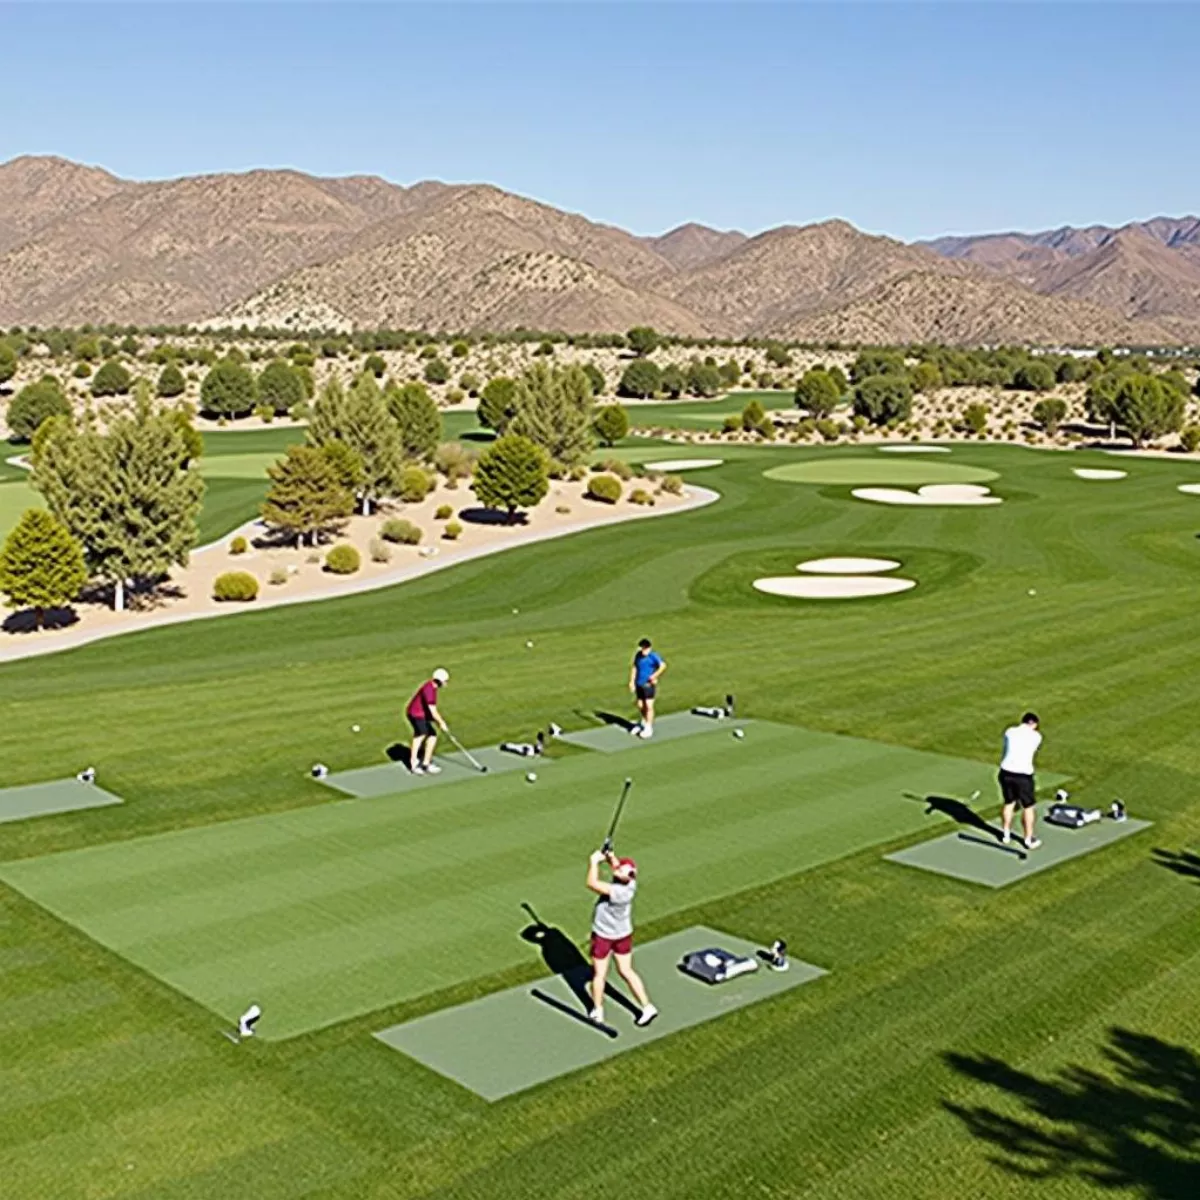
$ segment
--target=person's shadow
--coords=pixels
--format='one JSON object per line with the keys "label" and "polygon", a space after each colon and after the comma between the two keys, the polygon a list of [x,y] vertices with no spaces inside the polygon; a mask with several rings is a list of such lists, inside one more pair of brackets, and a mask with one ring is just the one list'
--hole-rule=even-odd
{"label": "person's shadow", "polygon": [[410,759],[411,755],[411,748],[409,745],[397,742],[387,747],[385,752],[388,759],[394,763],[399,763],[408,769],[411,765]]}
{"label": "person's shadow", "polygon": [[[539,948],[546,967],[565,982],[586,1013],[590,1013],[592,1006],[590,987],[593,973],[591,964],[576,944],[559,928],[548,925],[538,919],[521,930],[520,937]],[[605,990],[606,997],[636,1017],[640,1011],[634,1003],[608,983]]]}
{"label": "person's shadow", "polygon": [[963,801],[955,798],[935,795],[918,796],[912,793],[904,793],[908,798],[918,800],[926,805],[926,816],[937,812],[948,817],[958,824],[987,833],[998,840],[1002,833]]}

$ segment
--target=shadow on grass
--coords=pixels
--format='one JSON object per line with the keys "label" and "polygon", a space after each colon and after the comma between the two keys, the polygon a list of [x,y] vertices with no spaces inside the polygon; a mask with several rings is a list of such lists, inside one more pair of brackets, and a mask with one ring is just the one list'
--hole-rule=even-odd
{"label": "shadow on grass", "polygon": [[923,796],[910,792],[904,792],[905,798],[926,804],[926,816],[937,812],[948,817],[960,825],[976,829],[998,839],[1001,831],[990,824],[987,820],[977,813],[964,801],[954,798],[931,794]]}
{"label": "shadow on grass", "polygon": [[1172,851],[1160,848],[1156,848],[1153,852],[1155,863],[1177,874],[1200,882],[1200,855],[1189,851]]}
{"label": "shadow on grass", "polygon": [[994,1147],[993,1163],[1026,1180],[1076,1179],[1096,1188],[1124,1189],[1150,1200],[1183,1200],[1200,1196],[1200,1059],[1192,1049],[1127,1029],[1112,1028],[1104,1052],[1105,1070],[1069,1064],[1045,1080],[992,1057],[948,1053],[944,1058],[956,1072],[1002,1093],[1002,1107],[944,1105],[976,1137]]}

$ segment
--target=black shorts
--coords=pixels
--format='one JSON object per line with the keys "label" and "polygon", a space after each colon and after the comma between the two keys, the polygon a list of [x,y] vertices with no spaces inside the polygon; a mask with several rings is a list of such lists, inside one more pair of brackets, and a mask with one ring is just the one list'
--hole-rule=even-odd
{"label": "black shorts", "polygon": [[414,716],[410,714],[408,717],[410,723],[415,737],[432,737],[436,736],[436,732],[434,724],[430,718]]}
{"label": "black shorts", "polygon": [[1033,776],[1001,770],[998,775],[1002,796],[1005,804],[1019,805],[1023,810],[1035,806],[1035,785]]}
{"label": "black shorts", "polygon": [[642,685],[636,685],[635,690],[636,698],[640,701],[646,701],[653,700],[656,695],[656,685],[652,684],[646,684]]}

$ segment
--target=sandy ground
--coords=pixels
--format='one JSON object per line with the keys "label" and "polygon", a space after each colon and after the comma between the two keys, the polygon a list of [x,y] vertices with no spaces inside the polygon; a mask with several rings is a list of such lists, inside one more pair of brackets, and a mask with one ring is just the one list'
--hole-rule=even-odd
{"label": "sandy ground", "polygon": [[797,570],[813,574],[840,575],[865,574],[895,570],[901,565],[898,561],[887,559],[845,556],[841,557],[835,556],[805,561],[797,565]]}
{"label": "sandy ground", "polygon": [[807,599],[844,599],[886,595],[908,590],[916,586],[915,580],[892,576],[863,575],[859,576],[809,576],[767,577],[754,580],[755,590],[774,595]]}
{"label": "sandy ground", "polygon": [[900,445],[886,444],[878,447],[881,451],[895,453],[920,454],[949,453],[949,448],[944,446],[920,445],[898,444]]}
{"label": "sandy ground", "polygon": [[[610,524],[694,509],[718,499],[716,491],[690,486],[681,495],[655,494],[655,506],[632,505],[625,496],[615,506],[584,499],[585,482],[552,481],[548,497],[519,524],[505,524],[479,509],[473,494],[463,486],[453,490],[442,485],[421,504],[396,504],[371,517],[352,517],[342,535],[317,548],[254,547],[265,531],[259,522],[251,522],[215,544],[193,551],[188,567],[176,570],[152,606],[118,613],[103,605],[82,603],[74,609],[79,620],[62,628],[0,634],[0,661],[48,653],[112,636],[162,625],[335,597],[388,586],[505,549]],[[425,531],[419,546],[388,544],[390,562],[372,562],[370,550],[385,519],[405,518]],[[227,571],[249,571],[261,585],[257,600],[246,603],[216,602],[212,597],[213,581]],[[330,546],[347,543],[358,548],[363,562],[359,571],[349,576],[333,575],[322,568]],[[433,515],[440,505],[451,505],[463,529],[460,538],[450,541],[442,535],[446,523]],[[232,539],[239,534],[252,544],[249,552],[230,554]],[[626,495],[640,483],[635,480],[624,486]],[[270,583],[273,574],[286,582]]]}
{"label": "sandy ground", "polygon": [[684,458],[675,460],[667,460],[645,463],[644,468],[648,470],[672,473],[707,468],[721,465],[725,460],[718,458]]}
{"label": "sandy ground", "polygon": [[914,491],[900,488],[880,487],[865,487],[853,489],[852,495],[860,499],[878,503],[906,506],[983,506],[1001,504],[1003,499],[990,494],[990,488],[972,484],[935,484],[922,487]]}
{"label": "sandy ground", "polygon": [[1200,483],[1190,483],[1186,484],[1178,485],[1178,491],[1188,494],[1200,494]]}

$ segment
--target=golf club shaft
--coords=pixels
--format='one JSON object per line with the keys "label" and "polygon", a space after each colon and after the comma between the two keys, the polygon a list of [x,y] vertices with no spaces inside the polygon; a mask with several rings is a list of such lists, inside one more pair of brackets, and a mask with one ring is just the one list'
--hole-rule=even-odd
{"label": "golf club shaft", "polygon": [[449,728],[445,731],[453,744],[467,759],[474,768],[478,771],[482,772],[486,769],[457,738]]}
{"label": "golf club shaft", "polygon": [[633,782],[631,778],[626,778],[622,791],[606,836],[602,848],[606,853],[612,850],[614,835]]}

